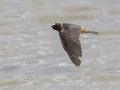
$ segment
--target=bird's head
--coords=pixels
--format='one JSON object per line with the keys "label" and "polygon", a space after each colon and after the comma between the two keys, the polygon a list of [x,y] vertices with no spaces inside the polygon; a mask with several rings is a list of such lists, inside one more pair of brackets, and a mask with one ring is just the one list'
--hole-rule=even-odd
{"label": "bird's head", "polygon": [[62,29],[62,23],[56,23],[51,26],[54,30],[61,31]]}

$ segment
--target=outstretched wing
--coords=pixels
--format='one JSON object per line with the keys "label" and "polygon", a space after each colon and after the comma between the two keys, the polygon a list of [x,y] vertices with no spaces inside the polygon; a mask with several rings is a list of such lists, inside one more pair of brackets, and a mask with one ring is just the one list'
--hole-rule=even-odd
{"label": "outstretched wing", "polygon": [[73,63],[77,66],[80,66],[81,62],[79,58],[80,57],[82,57],[81,45],[79,40],[80,32],[80,26],[74,25],[69,25],[71,26],[66,25],[59,33],[60,38],[61,40],[61,44],[62,42],[63,47],[68,54]]}

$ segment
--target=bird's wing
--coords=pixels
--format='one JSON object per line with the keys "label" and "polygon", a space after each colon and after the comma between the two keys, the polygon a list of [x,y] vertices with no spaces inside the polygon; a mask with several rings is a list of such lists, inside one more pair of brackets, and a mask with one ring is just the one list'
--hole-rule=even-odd
{"label": "bird's wing", "polygon": [[66,27],[61,30],[61,32],[59,32],[59,34],[61,41],[63,47],[68,54],[73,63],[77,66],[80,66],[81,62],[79,58],[80,57],[82,57],[81,45],[79,40],[80,32],[80,27],[78,26],[74,26],[76,27]]}

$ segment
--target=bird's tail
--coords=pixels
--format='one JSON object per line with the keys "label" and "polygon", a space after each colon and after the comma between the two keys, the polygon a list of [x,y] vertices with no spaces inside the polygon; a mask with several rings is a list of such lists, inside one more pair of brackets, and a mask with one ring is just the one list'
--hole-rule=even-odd
{"label": "bird's tail", "polygon": [[99,33],[97,32],[88,30],[88,33],[99,35]]}
{"label": "bird's tail", "polygon": [[85,27],[81,26],[81,33],[89,33],[99,35],[99,33],[98,32],[92,31]]}

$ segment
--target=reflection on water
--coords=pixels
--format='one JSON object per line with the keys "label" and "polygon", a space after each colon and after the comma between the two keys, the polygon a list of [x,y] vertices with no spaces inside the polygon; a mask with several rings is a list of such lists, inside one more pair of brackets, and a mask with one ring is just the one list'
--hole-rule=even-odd
{"label": "reflection on water", "polygon": [[[50,90],[49,87],[40,87],[43,86],[52,86],[51,90],[56,90],[63,89],[63,87],[55,87],[58,86],[66,86],[65,89],[73,90],[73,89],[77,90],[81,89],[86,90],[88,89],[91,90],[95,89],[100,90],[111,90],[116,89],[114,90],[119,90],[120,86],[120,42],[120,24],[119,26],[120,20],[120,9],[119,0],[103,0],[99,1],[93,0],[80,0],[76,2],[73,0],[67,1],[69,0],[61,0],[63,1],[53,0],[50,1],[46,0],[4,0],[0,0],[0,89],[3,90],[27,90],[27,89],[31,90],[35,89],[36,90]],[[88,34],[82,34],[80,38],[83,51],[82,63],[80,67],[77,67],[72,63],[67,54],[63,49],[59,39],[59,36],[57,32],[51,29],[50,25],[55,22],[67,22],[85,26],[92,30],[97,31],[101,34],[99,36]],[[77,87],[71,87],[75,85]]]}

